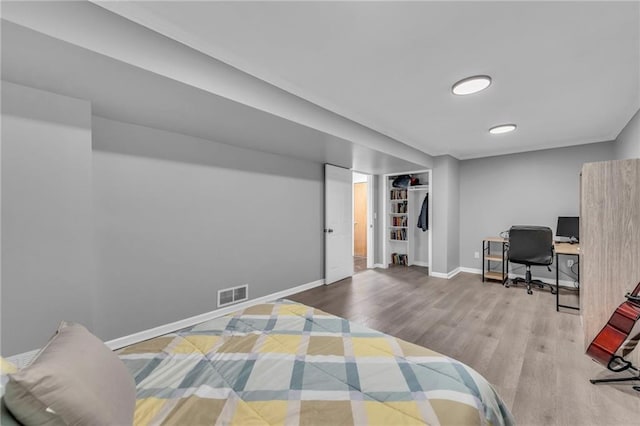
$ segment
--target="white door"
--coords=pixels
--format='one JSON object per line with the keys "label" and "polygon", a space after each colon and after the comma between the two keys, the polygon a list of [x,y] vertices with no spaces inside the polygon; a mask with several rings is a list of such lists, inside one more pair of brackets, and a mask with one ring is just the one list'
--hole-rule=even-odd
{"label": "white door", "polygon": [[353,275],[353,267],[352,246],[353,242],[352,205],[352,172],[347,169],[325,164],[325,226],[324,230],[325,240],[325,283],[329,284]]}

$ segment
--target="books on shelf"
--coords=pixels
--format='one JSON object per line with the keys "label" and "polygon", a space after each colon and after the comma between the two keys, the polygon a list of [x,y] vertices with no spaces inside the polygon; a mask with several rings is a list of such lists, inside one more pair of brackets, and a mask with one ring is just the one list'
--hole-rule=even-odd
{"label": "books on shelf", "polygon": [[390,229],[390,239],[393,240],[399,240],[406,241],[407,239],[407,229],[403,228],[399,229]]}
{"label": "books on shelf", "polygon": [[408,265],[408,258],[407,254],[397,253],[392,253],[391,256],[392,264],[397,265]]}
{"label": "books on shelf", "polygon": [[390,192],[390,199],[393,200],[407,200],[407,189],[391,189]]}
{"label": "books on shelf", "polygon": [[391,218],[391,220],[392,226],[397,227],[407,227],[407,216],[395,216]]}
{"label": "books on shelf", "polygon": [[389,224],[389,238],[393,241],[407,241],[407,229],[408,219],[407,215],[408,209],[408,196],[407,189],[392,188],[389,193],[390,195],[390,213],[397,216],[391,216]]}
{"label": "books on shelf", "polygon": [[392,203],[391,206],[391,213],[407,213],[407,201],[401,201],[403,202],[396,203]]}

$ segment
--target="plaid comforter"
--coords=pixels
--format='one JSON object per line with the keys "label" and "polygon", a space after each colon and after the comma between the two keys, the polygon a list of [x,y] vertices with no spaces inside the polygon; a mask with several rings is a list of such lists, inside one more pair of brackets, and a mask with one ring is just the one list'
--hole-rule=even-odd
{"label": "plaid comforter", "polygon": [[118,354],[135,378],[137,386],[136,424],[215,425],[282,425],[286,424],[345,425],[355,424],[394,425],[425,424],[437,425],[512,424],[513,418],[489,383],[468,366],[425,348],[395,338],[301,304],[282,300],[275,303],[259,305],[176,332],[124,348]]}

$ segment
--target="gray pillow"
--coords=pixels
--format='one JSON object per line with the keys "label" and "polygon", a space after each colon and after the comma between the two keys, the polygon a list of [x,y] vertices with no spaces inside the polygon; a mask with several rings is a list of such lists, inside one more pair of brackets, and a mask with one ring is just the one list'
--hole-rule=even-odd
{"label": "gray pillow", "polygon": [[28,425],[53,425],[62,424],[85,425],[132,425],[135,406],[135,383],[122,361],[102,342],[81,325],[63,322],[55,334],[30,365],[16,373],[11,375],[5,389],[5,403],[10,412],[22,423]]}

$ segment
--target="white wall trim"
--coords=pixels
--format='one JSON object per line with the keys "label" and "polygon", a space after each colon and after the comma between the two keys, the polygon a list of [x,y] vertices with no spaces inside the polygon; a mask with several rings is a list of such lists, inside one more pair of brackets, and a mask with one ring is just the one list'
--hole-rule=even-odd
{"label": "white wall trim", "polygon": [[434,186],[433,183],[433,170],[432,168],[427,171],[428,176],[429,188],[427,192],[429,196],[428,203],[428,243],[428,259],[429,275],[431,275],[431,266],[430,266],[433,262],[433,210],[433,198],[434,200],[433,191]]}
{"label": "white wall trim", "polygon": [[448,279],[455,277],[458,273],[462,272],[461,268],[459,267],[447,273],[431,272],[430,275],[434,277]]}
{"label": "white wall trim", "polygon": [[374,216],[375,209],[374,208],[374,182],[373,175],[367,174],[367,224],[367,268],[373,268],[375,260],[375,238],[376,232]]}
{"label": "white wall trim", "polygon": [[482,274],[482,269],[464,267],[460,267],[460,272],[463,272],[475,274]]}
{"label": "white wall trim", "polygon": [[430,276],[438,278],[442,278],[447,279],[447,274],[443,273],[435,272],[430,272]]}
{"label": "white wall trim", "polygon": [[461,272],[460,267],[457,267],[452,271],[448,273],[447,279],[450,279],[454,277]]}
{"label": "white wall trim", "polygon": [[379,206],[381,201],[383,210],[378,212],[378,226],[377,233],[379,236],[379,241],[381,242],[382,264],[378,264],[382,268],[387,269],[389,261],[387,258],[387,252],[388,254],[386,236],[388,224],[387,225],[388,217],[387,211],[388,207],[387,196],[388,174],[379,176]]}
{"label": "white wall trim", "polygon": [[174,322],[105,342],[111,350],[117,349],[146,340],[188,327],[243,309],[262,303],[281,298],[323,285],[325,282],[323,278],[312,282],[253,299],[198,315]]}
{"label": "white wall trim", "polygon": [[429,267],[429,262],[417,261],[413,261],[412,264],[413,265],[424,267]]}
{"label": "white wall trim", "polygon": [[[112,350],[114,350],[137,343],[185,328],[243,309],[262,303],[268,302],[323,285],[325,282],[324,278],[315,281],[270,294],[243,302],[222,308],[149,329],[111,340],[104,343]],[[40,349],[37,349],[5,358],[20,368],[24,367],[33,359]]]}
{"label": "white wall trim", "polygon": [[388,266],[381,263],[377,263],[373,265],[373,268],[378,268],[387,269],[388,267]]}

